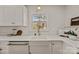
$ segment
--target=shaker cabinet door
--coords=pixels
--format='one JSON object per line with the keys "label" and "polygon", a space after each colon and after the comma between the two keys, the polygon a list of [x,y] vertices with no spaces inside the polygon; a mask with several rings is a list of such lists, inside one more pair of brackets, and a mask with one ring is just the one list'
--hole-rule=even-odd
{"label": "shaker cabinet door", "polygon": [[3,17],[4,19],[3,15],[4,17],[3,11],[4,13],[3,6],[0,6],[0,26],[4,25],[3,24]]}
{"label": "shaker cabinet door", "polygon": [[66,54],[76,54],[77,52],[77,48],[72,46],[72,45],[67,44],[69,43],[64,43],[64,47],[63,51],[64,49],[63,53]]}
{"label": "shaker cabinet door", "polygon": [[52,41],[51,46],[51,53],[54,54],[62,54],[63,52],[63,42],[61,41]]}
{"label": "shaker cabinet door", "polygon": [[4,6],[4,14],[3,12],[4,16],[4,19],[3,20],[5,24],[3,25],[10,26],[22,26],[23,14],[23,8],[20,6]]}
{"label": "shaker cabinet door", "polygon": [[45,42],[41,41],[37,42],[38,41],[34,42],[30,42],[30,50],[31,54],[50,54],[50,50],[51,50],[50,46],[50,42]]}
{"label": "shaker cabinet door", "polygon": [[28,54],[28,46],[26,45],[10,45],[8,49],[9,49],[9,54]]}
{"label": "shaker cabinet door", "polygon": [[27,7],[26,6],[18,5],[1,5],[0,8],[0,26],[26,26],[27,22]]}
{"label": "shaker cabinet door", "polygon": [[0,54],[8,54],[8,41],[0,41]]}

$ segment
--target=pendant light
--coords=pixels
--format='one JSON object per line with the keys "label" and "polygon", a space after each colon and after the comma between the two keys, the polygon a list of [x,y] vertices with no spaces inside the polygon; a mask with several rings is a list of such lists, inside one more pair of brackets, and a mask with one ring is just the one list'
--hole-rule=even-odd
{"label": "pendant light", "polygon": [[37,10],[40,10],[41,8],[39,4],[37,7]]}

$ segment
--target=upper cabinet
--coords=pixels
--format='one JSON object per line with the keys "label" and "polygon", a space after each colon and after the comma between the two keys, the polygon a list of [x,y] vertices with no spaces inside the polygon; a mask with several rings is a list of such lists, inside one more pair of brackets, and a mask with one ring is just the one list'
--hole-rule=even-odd
{"label": "upper cabinet", "polygon": [[5,6],[0,6],[0,26],[27,26],[27,10],[26,6],[20,5],[3,5]]}

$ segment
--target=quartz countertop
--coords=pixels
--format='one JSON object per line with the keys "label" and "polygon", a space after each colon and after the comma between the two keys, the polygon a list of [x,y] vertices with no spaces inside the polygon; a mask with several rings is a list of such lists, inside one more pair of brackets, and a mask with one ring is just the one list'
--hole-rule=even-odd
{"label": "quartz countertop", "polygon": [[70,40],[67,38],[61,37],[57,35],[52,35],[54,36],[0,36],[0,41],[62,41],[68,44],[73,45],[73,44],[72,40]]}
{"label": "quartz countertop", "polygon": [[19,41],[17,40],[22,41],[40,41],[40,40],[44,41],[48,40],[46,41],[51,40],[63,40],[64,38],[57,36],[0,36],[0,40],[1,40],[14,41]]}
{"label": "quartz countertop", "polygon": [[[0,41],[56,41],[56,40],[58,41],[62,41],[67,44],[71,45],[73,47],[79,47],[79,45],[77,45],[78,43],[76,45],[76,41],[70,40],[69,38],[61,37],[57,35],[52,35],[54,36],[0,36]],[[78,40],[77,42],[79,42]]]}

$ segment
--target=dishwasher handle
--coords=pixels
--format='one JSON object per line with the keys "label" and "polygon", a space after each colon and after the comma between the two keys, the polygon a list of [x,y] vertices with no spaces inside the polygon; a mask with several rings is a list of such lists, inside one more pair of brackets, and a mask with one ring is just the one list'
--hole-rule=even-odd
{"label": "dishwasher handle", "polygon": [[30,45],[26,43],[27,44],[10,44],[12,43],[8,44],[9,45]]}
{"label": "dishwasher handle", "polygon": [[29,42],[27,41],[9,41],[9,44],[7,45],[29,45]]}

